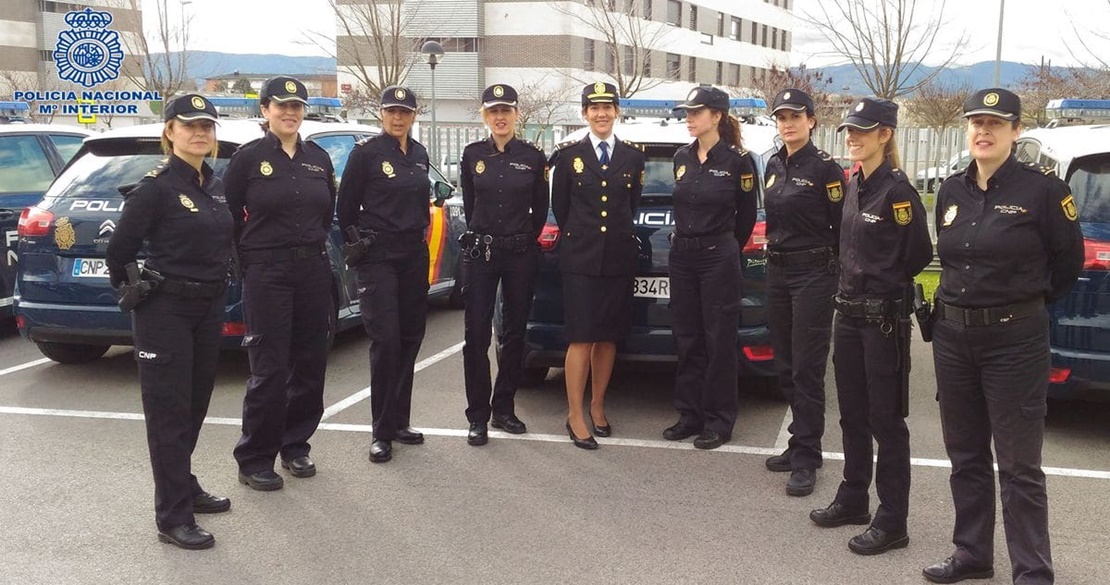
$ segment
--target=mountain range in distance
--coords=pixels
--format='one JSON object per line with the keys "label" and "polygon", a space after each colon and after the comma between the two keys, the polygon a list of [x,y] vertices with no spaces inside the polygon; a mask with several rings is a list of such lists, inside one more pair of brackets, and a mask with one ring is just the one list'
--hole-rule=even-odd
{"label": "mountain range in distance", "polygon": [[[231,74],[236,71],[245,74],[285,74],[290,75],[331,73],[336,70],[335,59],[329,57],[299,56],[290,56],[271,54],[240,54],[205,51],[189,51],[188,64],[189,75],[199,82],[206,78]],[[938,75],[938,81],[943,84],[953,86],[965,83],[972,87],[984,87],[993,85],[994,73],[994,61],[987,61],[968,66],[948,67]],[[864,95],[870,93],[859,74],[851,64],[814,68],[832,82],[828,87],[829,92],[853,95]],[[1001,65],[1000,86],[1015,89],[1033,65],[1004,61]],[[933,71],[935,67],[921,66],[913,79],[919,79]],[[1062,67],[1053,67],[1054,70],[1067,70]]]}

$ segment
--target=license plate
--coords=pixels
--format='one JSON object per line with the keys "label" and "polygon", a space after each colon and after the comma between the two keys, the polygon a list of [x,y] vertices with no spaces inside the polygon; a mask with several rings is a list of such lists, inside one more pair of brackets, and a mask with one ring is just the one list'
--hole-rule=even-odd
{"label": "license plate", "polygon": [[669,277],[635,277],[633,284],[633,293],[635,297],[647,298],[670,299]]}
{"label": "license plate", "polygon": [[73,277],[85,277],[106,278],[110,275],[105,259],[94,259],[76,258],[73,265],[72,274]]}

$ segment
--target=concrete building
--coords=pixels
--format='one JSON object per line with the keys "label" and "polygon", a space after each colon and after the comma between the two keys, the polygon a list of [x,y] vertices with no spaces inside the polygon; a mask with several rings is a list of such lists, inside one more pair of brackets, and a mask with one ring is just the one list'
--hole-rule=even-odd
{"label": "concrete building", "polygon": [[[510,83],[534,100],[561,102],[565,106],[545,113],[559,127],[581,126],[578,92],[583,85],[600,79],[635,89],[634,78],[643,77],[634,98],[682,99],[694,85],[707,84],[743,89],[772,65],[788,68],[793,25],[793,0],[397,0],[390,5],[404,25],[402,42],[412,63],[405,81],[428,105],[431,95],[431,71],[423,56],[411,53],[426,39],[438,40],[447,51],[435,69],[437,119],[442,125],[477,123],[477,101],[482,87],[496,82]],[[338,75],[341,87],[359,87],[358,78],[350,71],[359,65],[351,55],[359,54],[364,69],[371,65],[360,45],[368,40],[348,33],[340,16],[337,23]],[[350,15],[366,8],[365,0],[340,0]]]}

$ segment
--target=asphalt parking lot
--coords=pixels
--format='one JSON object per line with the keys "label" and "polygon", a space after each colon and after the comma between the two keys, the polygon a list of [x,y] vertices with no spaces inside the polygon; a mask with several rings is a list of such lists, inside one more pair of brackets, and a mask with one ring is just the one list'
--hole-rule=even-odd
{"label": "asphalt parking lot", "polygon": [[[785,475],[766,472],[762,460],[783,448],[787,406],[775,400],[745,394],[732,443],[712,453],[661,440],[661,430],[674,421],[669,397],[673,374],[620,370],[613,381],[607,412],[616,434],[594,453],[573,448],[563,429],[565,406],[561,371],[553,371],[543,387],[519,392],[516,410],[531,432],[518,438],[493,431],[488,447],[466,446],[461,346],[462,312],[433,306],[415,380],[413,423],[429,436],[424,446],[395,445],[392,463],[370,464],[367,340],[357,331],[340,335],[329,362],[325,421],[312,443],[319,474],[310,480],[287,477],[284,490],[262,494],[238,484],[231,451],[237,439],[247,368],[245,355],[226,352],[193,468],[207,490],[233,499],[231,513],[197,518],[218,540],[212,551],[188,552],[157,542],[153,522],[153,493],[135,366],[128,348],[116,348],[96,363],[68,367],[47,361],[7,323],[0,325],[0,513],[1,584],[160,583],[570,583],[919,584],[921,567],[949,555],[952,517],[929,346],[916,340],[910,425],[914,458],[909,547],[872,558],[850,554],[845,544],[861,527],[822,529],[810,523],[807,513],[832,501],[840,474],[840,439],[830,366],[826,461],[813,496],[795,499],[784,494]],[[1110,481],[1110,404],[1051,404],[1044,459],[1049,477],[1052,542],[1059,583],[1096,585],[1110,582],[1110,531],[1106,531]],[[1009,583],[1009,564],[998,518],[995,579],[975,583]]]}

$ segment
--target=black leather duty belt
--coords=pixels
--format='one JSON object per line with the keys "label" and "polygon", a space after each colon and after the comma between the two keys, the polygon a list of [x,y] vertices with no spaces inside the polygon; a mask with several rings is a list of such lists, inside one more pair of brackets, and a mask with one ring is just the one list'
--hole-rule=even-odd
{"label": "black leather duty belt", "polygon": [[767,251],[767,258],[769,263],[783,267],[795,266],[818,265],[828,263],[829,259],[834,257],[832,249],[827,247],[819,247],[805,250],[786,252],[781,252],[770,250]]}
{"label": "black leather duty belt", "polygon": [[324,250],[324,246],[320,244],[302,246],[250,251],[245,251],[240,253],[240,259],[243,264],[254,264],[272,262],[285,262],[305,259],[320,255]]}
{"label": "black leather duty belt", "polygon": [[226,290],[226,283],[222,282],[216,283],[208,283],[202,282],[172,279],[166,278],[158,283],[156,290],[184,298],[198,298],[209,299],[218,297],[224,294]]}
{"label": "black leather duty belt", "polygon": [[885,321],[907,315],[903,310],[904,304],[901,299],[847,299],[838,294],[833,298],[835,311],[846,317],[861,318],[873,321]]}
{"label": "black leather duty belt", "polygon": [[487,246],[493,249],[510,249],[517,250],[526,248],[529,245],[536,241],[530,234],[518,234],[506,236],[499,236],[487,234],[479,234],[475,233],[473,236],[477,244],[481,246]]}
{"label": "black leather duty belt", "polygon": [[714,248],[719,245],[723,245],[731,241],[735,241],[734,233],[728,232],[718,234],[689,238],[677,236],[673,232],[670,236],[670,239],[672,248],[678,251],[697,251]]}
{"label": "black leather duty belt", "polygon": [[972,309],[959,307],[946,304],[938,299],[935,306],[943,319],[973,327],[994,325],[1028,317],[1044,311],[1044,303],[1042,299],[998,307]]}

